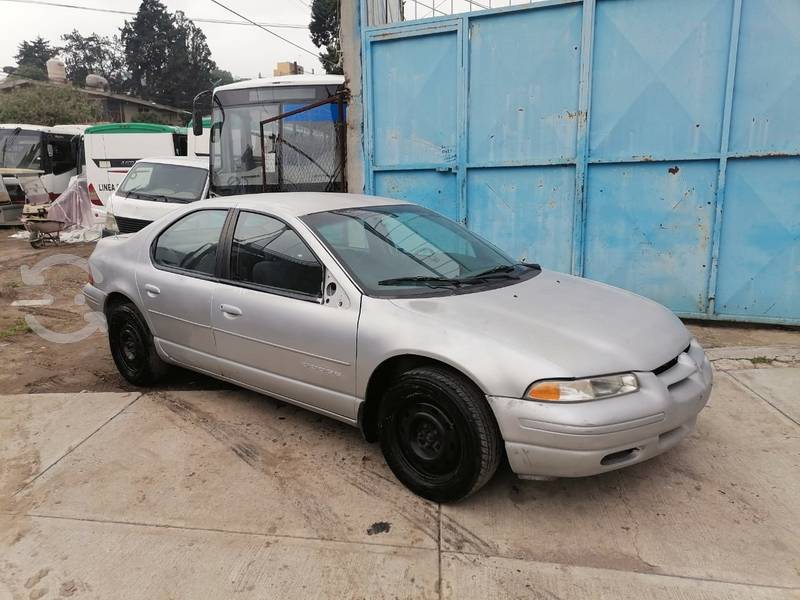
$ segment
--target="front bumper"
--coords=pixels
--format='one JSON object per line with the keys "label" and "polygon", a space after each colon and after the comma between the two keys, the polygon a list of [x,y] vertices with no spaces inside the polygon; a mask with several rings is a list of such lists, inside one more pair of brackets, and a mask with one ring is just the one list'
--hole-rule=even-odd
{"label": "front bumper", "polygon": [[671,448],[694,430],[698,414],[707,403],[712,387],[712,369],[700,345],[692,339],[688,352],[681,353],[675,365],[657,375],[651,372],[637,372],[641,389],[634,393],[609,399],[575,403],[542,402],[494,396],[488,397],[504,439],[508,458],[513,471],[522,478],[576,477],[593,475],[638,463],[658,455]]}

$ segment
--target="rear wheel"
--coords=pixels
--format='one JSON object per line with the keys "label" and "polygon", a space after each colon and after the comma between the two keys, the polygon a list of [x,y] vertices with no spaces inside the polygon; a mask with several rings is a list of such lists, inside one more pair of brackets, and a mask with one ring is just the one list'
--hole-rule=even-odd
{"label": "rear wheel", "polygon": [[416,494],[436,502],[450,502],[460,500],[475,492],[491,479],[497,468],[502,454],[502,440],[492,412],[481,392],[464,377],[447,369],[438,367],[421,367],[402,374],[388,389],[383,400],[383,412],[379,434],[381,447],[388,464],[398,479]]}
{"label": "rear wheel", "polygon": [[107,313],[109,341],[113,359],[119,371],[127,381],[138,386],[144,386],[151,385],[159,381],[165,374],[169,366],[159,357],[155,348],[152,335],[142,316],[133,304],[124,303],[113,306]]}

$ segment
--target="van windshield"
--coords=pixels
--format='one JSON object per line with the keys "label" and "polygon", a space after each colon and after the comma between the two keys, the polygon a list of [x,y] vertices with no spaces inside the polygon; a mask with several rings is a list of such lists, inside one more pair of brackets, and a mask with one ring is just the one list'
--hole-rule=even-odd
{"label": "van windshield", "polygon": [[145,162],[138,162],[129,172],[117,191],[118,194],[126,197],[154,201],[178,203],[190,203],[201,199],[206,182],[208,171],[202,168],[170,164],[164,164]]}
{"label": "van windshield", "polygon": [[9,168],[42,169],[42,132],[28,131],[18,129],[0,129],[0,167]]}

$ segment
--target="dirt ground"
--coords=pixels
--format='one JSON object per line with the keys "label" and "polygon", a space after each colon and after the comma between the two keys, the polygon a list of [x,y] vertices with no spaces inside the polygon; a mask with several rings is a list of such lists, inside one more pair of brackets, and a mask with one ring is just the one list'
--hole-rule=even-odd
{"label": "dirt ground", "polygon": [[[57,256],[87,259],[94,248],[94,243],[69,244],[38,250],[32,248],[26,240],[9,238],[14,230],[3,228],[0,232],[0,325],[0,352],[3,362],[0,372],[0,393],[11,394],[19,393],[127,391],[133,389],[119,375],[111,359],[104,331],[97,331],[79,341],[59,343],[45,339],[31,331],[26,319],[32,317],[49,330],[58,334],[77,332],[88,325],[84,318],[89,309],[82,303],[81,288],[87,280],[87,272],[78,266],[70,264],[57,264],[44,270],[42,285],[25,285],[22,274],[25,267],[33,269],[44,260],[53,260]],[[689,326],[704,346],[773,346],[797,344],[798,332],[787,328],[726,325],[692,322]],[[204,376],[176,369],[173,377],[158,389],[225,389],[231,386]],[[33,300],[52,297],[52,303],[46,306],[15,307],[10,304],[16,300]]]}
{"label": "dirt ground", "polygon": [[[0,369],[0,394],[131,390],[131,386],[118,374],[111,358],[105,333],[97,330],[83,340],[66,343],[48,341],[32,331],[25,319],[32,317],[48,330],[58,334],[75,333],[88,325],[84,318],[88,311],[82,300],[81,289],[87,280],[87,272],[78,266],[70,264],[57,264],[42,271],[44,282],[40,285],[26,285],[23,280],[23,269],[36,267],[41,261],[64,255],[74,258],[88,259],[94,247],[93,243],[66,244],[39,250],[33,249],[26,240],[9,238],[14,230],[0,228],[0,355],[2,362]],[[172,389],[226,389],[227,384],[190,372],[177,369],[166,387]],[[38,300],[52,297],[52,303],[46,306],[11,306],[15,300]]]}

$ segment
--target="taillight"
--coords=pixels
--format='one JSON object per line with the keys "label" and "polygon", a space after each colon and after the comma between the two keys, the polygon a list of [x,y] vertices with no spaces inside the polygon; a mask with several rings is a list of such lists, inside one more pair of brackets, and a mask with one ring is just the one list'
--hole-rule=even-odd
{"label": "taillight", "polygon": [[94,187],[92,183],[89,183],[88,188],[88,192],[89,198],[92,204],[96,206],[104,206],[102,201],[96,192]]}

